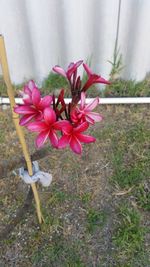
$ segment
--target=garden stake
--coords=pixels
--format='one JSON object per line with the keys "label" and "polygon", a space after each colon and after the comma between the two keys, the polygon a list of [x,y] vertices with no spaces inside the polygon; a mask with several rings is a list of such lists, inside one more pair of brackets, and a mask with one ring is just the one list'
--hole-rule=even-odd
{"label": "garden stake", "polygon": [[[0,35],[0,61],[1,63],[4,80],[6,84],[8,96],[9,96],[12,114],[12,116],[16,129],[17,134],[19,138],[20,143],[22,147],[23,152],[26,162],[29,175],[31,176],[33,175],[32,164],[31,160],[27,146],[24,135],[23,131],[19,124],[19,115],[14,112],[14,108],[16,104],[15,101],[13,88],[11,83],[8,65],[7,59],[5,46],[4,41],[4,39],[2,35]],[[36,186],[35,182],[31,184],[36,204],[36,207],[38,219],[40,224],[44,221],[41,211],[40,206],[40,201]]]}

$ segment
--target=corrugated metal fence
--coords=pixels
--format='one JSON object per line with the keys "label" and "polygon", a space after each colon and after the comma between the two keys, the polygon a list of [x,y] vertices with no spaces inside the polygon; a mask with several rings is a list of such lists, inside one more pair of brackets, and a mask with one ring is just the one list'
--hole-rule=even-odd
{"label": "corrugated metal fence", "polygon": [[33,78],[40,82],[48,75],[53,65],[59,64],[65,67],[71,61],[75,61],[79,59],[87,60],[91,59],[92,68],[107,79],[111,70],[111,65],[107,60],[113,60],[113,55],[116,45],[122,55],[123,69],[120,75],[126,79],[135,79],[139,80],[143,79],[150,70],[150,0],[41,0],[0,0],[0,33],[4,35],[5,39],[12,81],[16,83],[20,83],[28,79]]}

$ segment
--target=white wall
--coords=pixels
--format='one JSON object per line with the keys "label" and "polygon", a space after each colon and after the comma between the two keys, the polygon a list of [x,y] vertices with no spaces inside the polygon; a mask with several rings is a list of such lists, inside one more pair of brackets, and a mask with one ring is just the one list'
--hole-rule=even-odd
{"label": "white wall", "polygon": [[[31,78],[33,78],[40,82],[47,76],[51,69],[55,64],[59,64],[65,67],[71,61],[82,59],[86,60],[92,57],[92,66],[95,71],[108,79],[111,67],[107,60],[112,60],[116,36],[119,0],[0,0],[0,33],[4,35],[10,68],[11,78],[14,83],[20,83]],[[122,72],[122,77],[128,79],[130,78],[140,80],[150,71],[150,0],[121,0],[121,11],[119,25],[118,45],[123,56],[123,62],[125,66]]]}

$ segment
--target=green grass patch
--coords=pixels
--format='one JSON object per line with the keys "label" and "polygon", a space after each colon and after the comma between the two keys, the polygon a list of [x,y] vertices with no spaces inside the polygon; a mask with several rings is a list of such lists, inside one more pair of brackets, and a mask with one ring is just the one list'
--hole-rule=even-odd
{"label": "green grass patch", "polygon": [[[124,204],[121,204],[118,211],[118,219],[119,219],[117,223],[115,235],[113,237],[113,241],[117,249],[118,253],[118,260],[123,263],[126,262],[129,264],[132,260],[139,252],[143,251],[143,245],[145,230],[141,225],[141,217],[138,211],[133,208],[128,206]],[[131,266],[130,264],[126,266]]]}
{"label": "green grass patch", "polygon": [[140,184],[135,188],[134,193],[138,207],[143,209],[145,211],[150,211],[150,188],[148,184],[148,182],[144,181],[146,182],[144,182]]}
{"label": "green grass patch", "polygon": [[149,167],[150,153],[147,145],[149,141],[150,136],[149,129],[143,123],[131,126],[129,129],[124,129],[116,134],[112,136],[112,151],[111,155],[112,163],[114,171],[113,175],[110,179],[115,183],[116,183],[122,188],[127,188],[139,183],[144,179],[149,176]]}
{"label": "green grass patch", "polygon": [[117,80],[112,81],[111,85],[106,87],[103,93],[103,96],[106,97],[141,97],[145,96],[149,97],[150,95],[150,80],[148,79],[146,79],[140,82],[137,82],[133,80],[124,81],[126,80],[117,79]]}
{"label": "green grass patch", "polygon": [[93,208],[92,208],[88,210],[87,215],[87,230],[91,233],[95,232],[94,231],[100,227],[103,227],[106,221],[107,216],[106,212],[102,210],[103,211],[98,211]]}
{"label": "green grass patch", "polygon": [[85,267],[85,266],[80,258],[79,251],[80,248],[78,243],[76,242],[69,244],[62,239],[61,237],[55,236],[55,240],[54,238],[51,242],[45,244],[40,248],[32,255],[32,263],[35,265],[39,263],[39,262],[43,264],[41,265],[47,267],[52,266],[73,267]]}

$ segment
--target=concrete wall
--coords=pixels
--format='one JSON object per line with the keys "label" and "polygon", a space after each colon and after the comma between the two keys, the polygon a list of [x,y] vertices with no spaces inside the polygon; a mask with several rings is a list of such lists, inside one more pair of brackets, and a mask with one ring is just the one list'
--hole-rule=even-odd
{"label": "concrete wall", "polygon": [[[53,65],[57,64],[66,67],[69,62],[81,59],[87,60],[91,58],[92,68],[107,79],[111,70],[111,66],[108,60],[112,60],[115,46],[116,36],[117,34],[117,43],[123,58],[124,69],[121,74],[122,78],[140,80],[144,78],[146,73],[150,71],[150,0],[0,0],[0,33],[4,35],[10,68],[11,78],[14,83],[20,83],[33,77],[36,81],[41,82],[49,73]],[[120,5],[119,22],[118,21],[119,3]]]}

